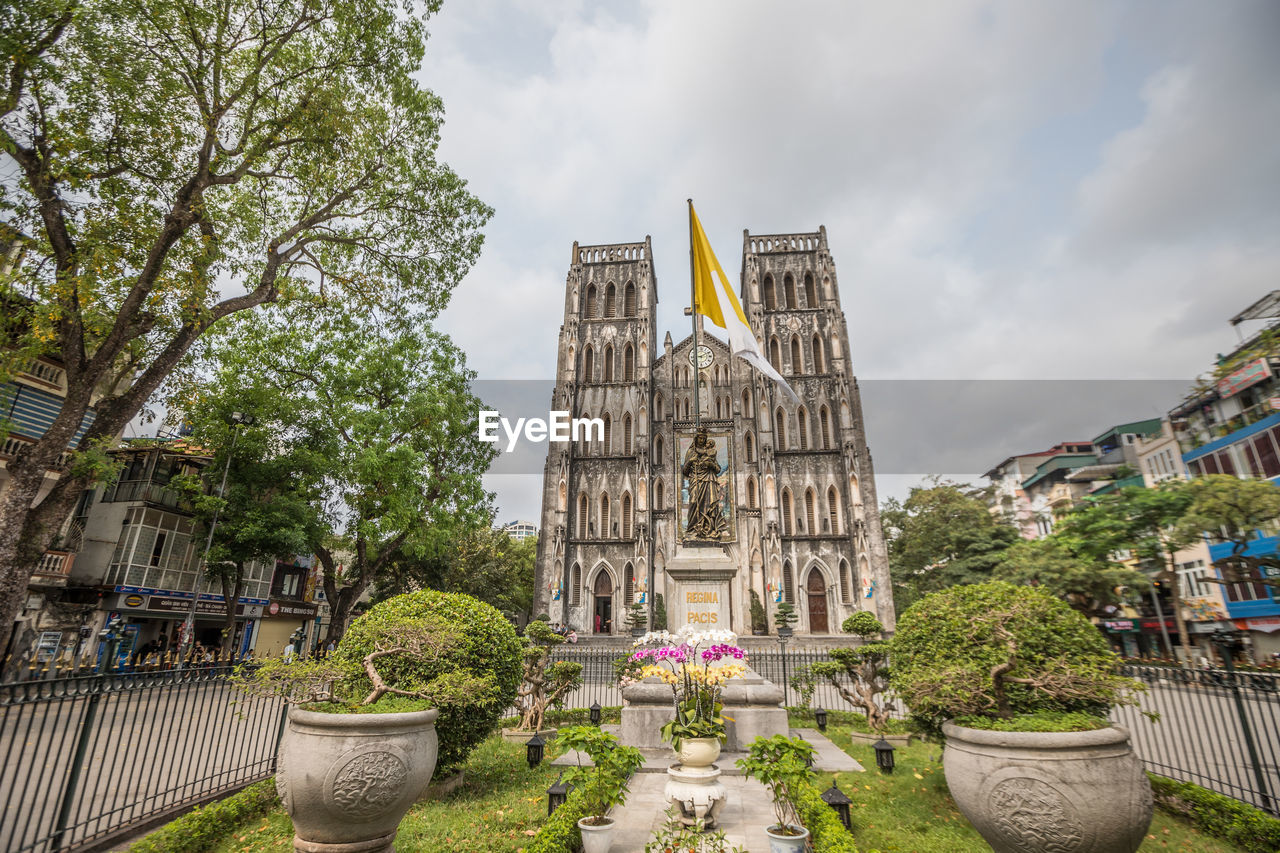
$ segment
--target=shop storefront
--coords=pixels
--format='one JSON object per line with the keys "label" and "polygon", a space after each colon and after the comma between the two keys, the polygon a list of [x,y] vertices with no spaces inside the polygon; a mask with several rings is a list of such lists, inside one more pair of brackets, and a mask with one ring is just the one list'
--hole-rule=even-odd
{"label": "shop storefront", "polygon": [[[192,594],[166,590],[116,587],[114,592],[104,597],[102,607],[108,611],[107,619],[117,616],[123,620],[126,640],[122,641],[119,654],[132,656],[144,648],[154,649],[162,655],[179,647],[181,628],[191,610]],[[196,603],[194,642],[213,650],[220,646],[222,630],[225,626],[226,606],[223,597],[203,593]],[[233,648],[240,652],[245,650],[256,620],[260,618],[267,601],[242,598],[236,606],[236,624]]]}
{"label": "shop storefront", "polygon": [[[1234,627],[1246,632],[1245,639],[1251,644],[1253,661],[1258,664],[1272,662],[1280,651],[1280,616],[1260,616],[1233,620]],[[1250,647],[1246,646],[1246,652]]]}
{"label": "shop storefront", "polygon": [[271,599],[263,609],[262,619],[258,626],[252,645],[254,657],[276,657],[282,654],[295,631],[302,628],[306,634],[301,653],[309,652],[315,645],[317,638],[313,623],[317,613],[317,604],[275,599]]}

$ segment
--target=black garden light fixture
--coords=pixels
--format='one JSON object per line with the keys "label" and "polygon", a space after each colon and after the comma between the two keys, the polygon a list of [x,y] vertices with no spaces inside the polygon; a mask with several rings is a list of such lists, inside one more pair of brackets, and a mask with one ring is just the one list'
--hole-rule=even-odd
{"label": "black garden light fixture", "polygon": [[601,707],[598,701],[592,704],[589,709],[589,717],[591,725],[595,726],[599,726],[601,721]]}
{"label": "black garden light fixture", "polygon": [[818,707],[814,712],[815,720],[819,730],[822,732],[826,732],[828,721],[828,713],[823,707]]}
{"label": "black garden light fixture", "polygon": [[563,782],[563,771],[556,780],[547,790],[548,802],[548,817],[560,806],[564,804],[567,798],[570,788],[567,784]]}
{"label": "black garden light fixture", "polygon": [[836,811],[839,818],[846,830],[851,830],[851,823],[850,806],[853,801],[837,787],[836,781],[833,777],[832,786],[821,794],[821,799],[829,806]]}
{"label": "black garden light fixture", "polygon": [[892,774],[895,764],[894,756],[895,748],[882,737],[873,745],[876,755],[876,763],[881,772],[888,774]]}
{"label": "black garden light fixture", "polygon": [[527,752],[526,756],[529,767],[532,769],[538,766],[544,758],[545,742],[539,734],[535,733],[533,737],[527,742]]}

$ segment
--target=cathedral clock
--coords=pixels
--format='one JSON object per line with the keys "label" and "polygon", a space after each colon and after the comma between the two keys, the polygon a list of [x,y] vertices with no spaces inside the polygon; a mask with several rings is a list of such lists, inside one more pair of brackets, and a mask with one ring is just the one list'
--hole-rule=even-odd
{"label": "cathedral clock", "polygon": [[690,350],[689,355],[689,361],[699,369],[704,369],[712,364],[714,357],[711,348],[705,345],[700,345],[694,350]]}

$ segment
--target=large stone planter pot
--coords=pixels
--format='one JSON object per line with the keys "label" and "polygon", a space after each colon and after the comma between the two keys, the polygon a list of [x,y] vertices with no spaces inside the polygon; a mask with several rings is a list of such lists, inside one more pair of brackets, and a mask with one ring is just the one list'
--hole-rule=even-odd
{"label": "large stone planter pot", "polygon": [[335,714],[306,711],[296,707],[291,709],[278,753],[277,789],[295,828],[294,850],[303,853],[390,853],[399,823],[409,808],[425,792],[436,765],[438,746],[434,726],[439,710],[386,714]]}
{"label": "large stone planter pot", "polygon": [[803,833],[795,835],[782,835],[775,832],[777,825],[766,828],[765,833],[769,840],[770,849],[768,853],[805,853],[810,833],[806,828],[790,826],[791,830]]}
{"label": "large stone planter pot", "polygon": [[1133,853],[1141,845],[1152,817],[1152,792],[1147,778],[1130,744],[1128,730],[1118,727],[1082,732],[1044,733],[997,732],[964,728],[948,722],[945,726],[944,772],[951,794],[960,810],[997,853]]}
{"label": "large stone planter pot", "polygon": [[708,767],[715,763],[721,752],[721,743],[719,738],[713,737],[709,738],[682,738],[680,747],[676,752],[682,767]]}
{"label": "large stone planter pot", "polygon": [[608,818],[607,823],[598,825],[586,822],[594,818],[586,817],[577,822],[582,839],[583,853],[608,853],[612,845],[615,822]]}

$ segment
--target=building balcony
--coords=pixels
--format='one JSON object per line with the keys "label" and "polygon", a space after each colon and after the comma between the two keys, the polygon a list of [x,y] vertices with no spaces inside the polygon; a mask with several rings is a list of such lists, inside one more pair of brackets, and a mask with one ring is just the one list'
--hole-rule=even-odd
{"label": "building balcony", "polygon": [[43,554],[31,581],[32,586],[66,586],[75,560],[75,552],[69,551],[50,550]]}
{"label": "building balcony", "polygon": [[145,480],[118,481],[112,489],[107,491],[103,499],[104,502],[144,502],[182,511],[189,510],[188,500],[181,493],[164,485]]}

